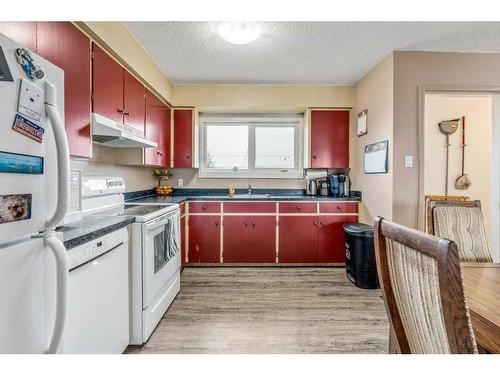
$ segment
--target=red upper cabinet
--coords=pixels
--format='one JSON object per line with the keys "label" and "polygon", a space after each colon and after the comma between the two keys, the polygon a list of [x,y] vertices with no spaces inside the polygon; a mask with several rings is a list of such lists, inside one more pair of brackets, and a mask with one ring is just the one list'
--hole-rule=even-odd
{"label": "red upper cabinet", "polygon": [[319,252],[320,262],[327,263],[345,263],[345,257],[344,253],[345,239],[343,227],[344,223],[357,222],[359,218],[355,215],[349,216],[348,215],[342,216],[319,216]]}
{"label": "red upper cabinet", "polygon": [[144,149],[144,158],[145,164],[168,167],[170,163],[169,162],[170,130],[170,123],[171,109],[150,91],[146,89],[146,105],[145,128],[145,135],[147,139],[155,142],[159,145],[156,148],[152,147]]}
{"label": "red upper cabinet", "polygon": [[310,118],[311,134],[311,168],[349,168],[349,110],[336,110],[312,109]]}
{"label": "red upper cabinet", "polygon": [[145,89],[142,83],[139,81],[127,71],[123,69],[123,123],[144,132],[145,118]]}
{"label": "red upper cabinet", "polygon": [[92,157],[92,144],[90,124],[91,93],[90,80],[90,39],[70,22],[37,22],[37,53],[59,67],[64,70],[65,89],[65,128],[68,140],[70,154],[74,156],[87,157]]}
{"label": "red upper cabinet", "polygon": [[279,263],[315,263],[319,262],[318,244],[318,216],[282,216],[279,220]]}
{"label": "red upper cabinet", "polygon": [[193,131],[194,109],[190,108],[186,109],[175,109],[174,110],[173,122],[174,120],[174,168],[191,168],[193,165]]}
{"label": "red upper cabinet", "polygon": [[12,39],[18,43],[22,46],[36,52],[37,27],[36,22],[12,21],[0,21],[0,33]]}
{"label": "red upper cabinet", "polygon": [[124,81],[123,72],[123,68],[108,54],[95,44],[93,44],[93,112],[123,124],[123,113],[124,109],[123,102],[123,85]]}
{"label": "red upper cabinet", "polygon": [[206,216],[190,216],[188,220],[189,236],[189,243],[188,258],[190,263],[220,263],[220,217],[208,215]]}

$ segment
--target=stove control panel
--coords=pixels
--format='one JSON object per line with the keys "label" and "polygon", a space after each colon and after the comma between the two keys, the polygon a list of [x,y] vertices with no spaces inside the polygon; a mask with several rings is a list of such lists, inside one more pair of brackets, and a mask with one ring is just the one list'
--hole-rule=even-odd
{"label": "stove control panel", "polygon": [[121,229],[86,243],[82,245],[68,250],[68,267],[70,272],[90,262],[98,262],[98,258],[103,255],[120,247],[128,244],[128,232],[126,228],[121,228]]}

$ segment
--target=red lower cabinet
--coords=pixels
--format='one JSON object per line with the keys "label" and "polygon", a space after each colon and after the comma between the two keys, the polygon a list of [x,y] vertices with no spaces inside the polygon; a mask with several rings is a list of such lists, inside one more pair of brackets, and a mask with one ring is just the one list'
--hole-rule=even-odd
{"label": "red lower cabinet", "polygon": [[275,263],[276,241],[276,221],[275,216],[225,216],[223,223],[223,263]]}
{"label": "red lower cabinet", "polygon": [[190,263],[220,263],[220,216],[206,216],[190,216],[188,220],[189,236],[189,242],[188,259]]}
{"label": "red lower cabinet", "polygon": [[186,248],[185,233],[186,218],[184,215],[180,220],[180,236],[181,260],[181,267],[183,267],[185,263]]}
{"label": "red lower cabinet", "polygon": [[[278,255],[278,263],[313,264],[345,264],[344,251],[345,238],[343,228],[343,224],[357,222],[359,217],[355,214],[326,214],[279,215],[277,224],[277,218],[275,214],[255,214],[260,210],[249,206],[244,208],[247,212],[236,213],[238,206],[227,206],[229,213],[226,212],[226,202],[222,210],[219,202],[209,202],[213,205],[206,207],[207,212],[216,211],[212,214],[206,213],[191,214],[192,202],[189,206],[190,218],[181,219],[184,227],[183,220],[188,220],[188,245],[183,247],[188,249],[188,263],[226,263],[244,264],[275,263]],[[192,207],[204,208],[195,204]],[[197,202],[202,205],[208,202]],[[222,246],[222,260],[220,253]]]}
{"label": "red lower cabinet", "polygon": [[250,254],[249,256],[250,243],[249,218],[245,216],[226,216],[223,220],[223,263],[246,263],[250,262]]}
{"label": "red lower cabinet", "polygon": [[251,263],[275,263],[276,259],[276,216],[253,216],[249,218],[249,230],[250,234],[249,249],[249,258]]}
{"label": "red lower cabinet", "polygon": [[344,247],[345,241],[344,237],[343,224],[347,223],[356,222],[358,221],[358,217],[353,215],[354,216],[319,216],[319,261],[323,263],[345,263]]}
{"label": "red lower cabinet", "polygon": [[318,242],[318,216],[282,216],[279,220],[279,263],[315,263],[319,262]]}

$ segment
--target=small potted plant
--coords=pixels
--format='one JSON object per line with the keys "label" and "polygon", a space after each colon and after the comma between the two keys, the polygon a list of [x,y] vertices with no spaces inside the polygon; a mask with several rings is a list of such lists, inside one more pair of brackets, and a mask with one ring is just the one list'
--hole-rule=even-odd
{"label": "small potted plant", "polygon": [[156,187],[156,193],[159,195],[170,195],[173,189],[171,186],[166,185],[162,185],[162,181],[165,181],[169,179],[172,175],[172,174],[168,169],[156,168],[153,171],[156,176],[157,176],[158,180],[158,187]]}

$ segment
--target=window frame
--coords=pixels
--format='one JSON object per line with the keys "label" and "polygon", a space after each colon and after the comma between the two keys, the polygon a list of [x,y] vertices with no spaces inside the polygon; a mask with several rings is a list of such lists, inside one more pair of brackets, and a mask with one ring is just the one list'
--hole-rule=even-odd
{"label": "window frame", "polygon": [[[304,129],[304,120],[303,115],[279,115],[275,114],[263,115],[233,114],[220,114],[216,115],[206,114],[201,114],[199,119],[200,127],[199,178],[266,178],[289,179],[298,179],[303,178]],[[232,126],[237,125],[244,126],[248,126],[248,169],[238,169],[236,172],[231,169],[215,169],[207,167],[207,134],[206,127],[213,124],[220,126]],[[256,148],[255,129],[258,127],[289,127],[293,124],[295,137],[294,148],[294,169],[272,168],[255,168]]]}

